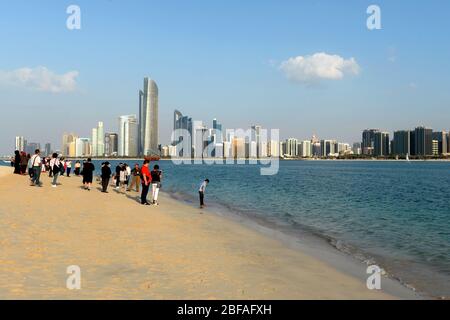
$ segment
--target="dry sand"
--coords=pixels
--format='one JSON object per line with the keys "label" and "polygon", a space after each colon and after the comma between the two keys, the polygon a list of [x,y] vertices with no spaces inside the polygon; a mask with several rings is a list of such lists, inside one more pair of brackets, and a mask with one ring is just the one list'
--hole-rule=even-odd
{"label": "dry sand", "polygon": [[[367,290],[365,280],[350,276],[311,256],[288,247],[281,242],[228,219],[174,200],[163,194],[158,207],[142,206],[136,202],[137,193],[128,195],[120,194],[111,189],[109,195],[99,192],[97,184],[91,192],[80,189],[81,181],[78,177],[60,178],[61,187],[51,189],[49,177],[43,176],[43,188],[29,187],[28,178],[11,174],[11,168],[0,167],[0,298],[5,299],[386,299],[399,298],[380,291]],[[77,264],[81,269],[81,290],[67,290],[66,285],[66,267]]]}

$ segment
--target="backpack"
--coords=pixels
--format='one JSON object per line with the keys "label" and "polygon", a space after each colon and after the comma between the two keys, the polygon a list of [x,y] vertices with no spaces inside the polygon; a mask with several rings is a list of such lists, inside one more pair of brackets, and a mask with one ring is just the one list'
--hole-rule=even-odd
{"label": "backpack", "polygon": [[56,161],[55,162],[52,168],[53,173],[56,173],[60,171],[61,169],[60,170],[60,165],[58,165]]}

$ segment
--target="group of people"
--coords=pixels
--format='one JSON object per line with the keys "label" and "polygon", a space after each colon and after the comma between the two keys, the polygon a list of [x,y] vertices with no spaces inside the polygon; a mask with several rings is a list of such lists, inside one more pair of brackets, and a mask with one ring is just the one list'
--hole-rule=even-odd
{"label": "group of people", "polygon": [[[123,189],[127,192],[134,191],[141,194],[140,201],[142,205],[159,205],[158,200],[159,191],[161,187],[162,175],[159,165],[155,165],[150,170],[150,160],[144,160],[143,165],[135,164],[132,169],[127,163],[120,163],[116,166],[114,175],[111,169],[111,165],[108,161],[101,163],[101,189],[103,193],[108,193],[108,187],[112,178],[117,191]],[[57,153],[53,153],[51,157],[41,157],[40,150],[35,150],[35,154],[32,156],[23,152],[15,151],[15,156],[11,161],[15,174],[26,174],[27,169],[30,177],[31,186],[42,186],[40,179],[42,172],[49,172],[49,177],[53,179],[51,184],[54,189],[58,186],[58,178],[65,175],[70,178],[72,167],[72,161],[59,156]],[[75,166],[74,175],[83,177],[83,186],[85,190],[90,191],[93,183],[95,168],[91,158],[89,158],[81,164],[80,160],[75,162]],[[200,184],[199,191],[200,207],[204,208],[204,194],[210,180],[206,179]],[[151,187],[151,203],[147,199],[148,195]]]}
{"label": "group of people", "polygon": [[[117,191],[123,189],[128,192],[133,190],[141,194],[141,204],[146,205],[158,205],[158,197],[161,186],[162,174],[159,165],[155,165],[151,171],[149,168],[150,161],[145,159],[141,168],[139,164],[135,164],[133,169],[125,163],[119,163],[115,169],[115,174],[112,174],[111,166],[109,162],[102,163],[101,173],[102,185],[102,192],[107,193],[107,191],[111,177],[115,180],[115,187]],[[150,203],[147,198],[151,186],[152,190],[152,199]],[[140,193],[140,188],[142,185],[142,190]]]}

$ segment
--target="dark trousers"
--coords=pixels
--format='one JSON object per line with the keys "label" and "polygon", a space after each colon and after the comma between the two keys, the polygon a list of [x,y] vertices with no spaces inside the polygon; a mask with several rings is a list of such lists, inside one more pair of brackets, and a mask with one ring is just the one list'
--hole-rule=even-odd
{"label": "dark trousers", "polygon": [[199,191],[200,206],[204,206],[204,192]]}
{"label": "dark trousers", "polygon": [[40,183],[41,168],[40,166],[36,166],[34,167],[33,168],[33,173],[32,182],[37,185],[40,185]]}
{"label": "dark trousers", "polygon": [[71,169],[72,168],[68,168],[66,169],[67,177],[70,177]]}
{"label": "dark trousers", "polygon": [[106,178],[102,178],[102,191],[105,192],[106,192],[108,187],[110,178],[108,177]]}
{"label": "dark trousers", "polygon": [[116,174],[116,187],[119,187],[120,185],[120,174]]}
{"label": "dark trousers", "polygon": [[147,197],[149,190],[150,184],[146,185],[147,184],[143,183],[142,186],[141,200],[141,204],[145,204],[147,201]]}

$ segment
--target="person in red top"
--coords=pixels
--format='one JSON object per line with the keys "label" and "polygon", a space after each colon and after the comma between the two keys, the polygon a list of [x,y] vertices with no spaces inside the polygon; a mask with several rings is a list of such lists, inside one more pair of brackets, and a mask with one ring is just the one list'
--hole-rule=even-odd
{"label": "person in red top", "polygon": [[151,178],[151,174],[149,168],[149,160],[145,160],[143,164],[143,166],[141,170],[142,179],[142,183],[141,204],[144,205],[150,205],[150,204],[147,200],[147,195],[149,191],[149,187],[151,183],[152,179]]}

